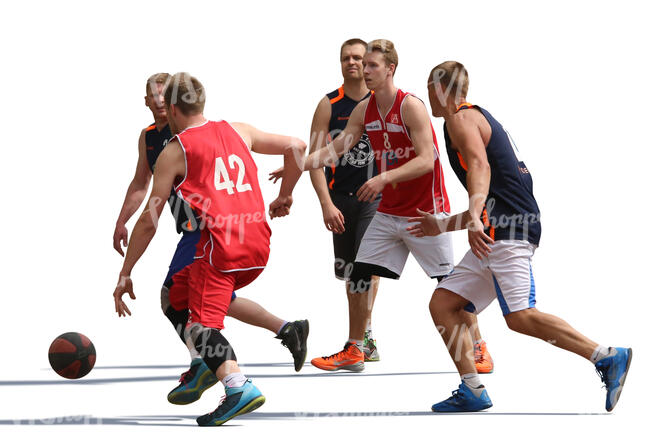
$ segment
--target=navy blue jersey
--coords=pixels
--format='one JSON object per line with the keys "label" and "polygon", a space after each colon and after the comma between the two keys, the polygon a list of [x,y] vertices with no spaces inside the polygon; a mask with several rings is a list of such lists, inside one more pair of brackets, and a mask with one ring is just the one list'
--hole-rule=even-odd
{"label": "navy blue jersey", "polygon": [[[145,138],[147,162],[152,173],[153,173],[156,161],[166,145],[172,139],[172,134],[168,123],[162,130],[158,131],[156,125],[152,124],[145,129]],[[176,222],[176,230],[178,233],[190,231],[195,231],[198,227],[197,222],[198,220],[188,204],[181,200],[172,189],[168,202],[172,213]]]}
{"label": "navy blue jersey", "polygon": [[[346,153],[339,158],[337,165],[325,167],[326,179],[330,191],[355,194],[360,187],[368,180],[378,174],[371,145],[365,131],[360,140]],[[329,124],[329,136],[332,140],[345,129],[348,120],[353,110],[360,101],[356,101],[346,96],[342,85],[340,88],[327,94],[331,105],[331,116]],[[362,100],[371,96],[369,92]]]}
{"label": "navy blue jersey", "polygon": [[[481,112],[488,122],[492,131],[491,137],[486,148],[487,156],[491,171],[489,191],[482,217],[485,227],[485,231],[493,240],[526,240],[535,245],[539,245],[541,234],[540,212],[533,194],[533,183],[531,175],[524,162],[519,160],[516,146],[503,126],[487,111],[477,106],[463,103],[458,110],[473,108]],[[467,190],[467,166],[460,153],[453,148],[445,123],[444,128],[444,137],[451,166],[462,184]]]}

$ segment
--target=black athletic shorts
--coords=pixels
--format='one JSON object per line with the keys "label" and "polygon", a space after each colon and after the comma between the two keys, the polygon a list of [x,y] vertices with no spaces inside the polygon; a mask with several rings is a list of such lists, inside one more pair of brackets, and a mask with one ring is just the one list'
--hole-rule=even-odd
{"label": "black athletic shorts", "polygon": [[333,233],[333,240],[335,260],[334,264],[335,276],[339,279],[344,280],[348,280],[363,236],[367,228],[376,212],[380,201],[380,196],[373,202],[362,202],[358,200],[357,196],[351,193],[334,192],[330,190],[330,196],[334,204],[344,216],[344,222],[345,231],[341,234],[337,234]]}

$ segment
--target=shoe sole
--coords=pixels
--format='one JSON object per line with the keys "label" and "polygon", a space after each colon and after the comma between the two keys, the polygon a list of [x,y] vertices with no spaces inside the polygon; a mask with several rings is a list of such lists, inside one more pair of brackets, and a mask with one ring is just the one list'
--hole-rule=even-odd
{"label": "shoe sole", "polygon": [[435,411],[433,407],[431,408],[432,412],[437,413],[473,413],[483,411],[492,407],[493,405],[491,402],[490,405],[486,406],[486,407],[475,410],[468,410],[462,409],[446,411]]}
{"label": "shoe sole", "polygon": [[265,402],[265,397],[262,395],[257,397],[247,404],[234,414],[227,418],[223,420],[214,421],[204,426],[219,426],[238,416],[251,412],[262,406]]}
{"label": "shoe sole", "polygon": [[353,372],[361,372],[365,370],[365,366],[363,362],[359,362],[351,365],[345,365],[330,367],[325,367],[316,365],[312,363],[315,367],[325,371],[334,371],[345,370]]}
{"label": "shoe sole", "polygon": [[[203,393],[214,385],[219,381],[215,377],[213,382],[210,383],[210,375],[214,375],[210,371],[206,371],[199,379],[199,383],[196,389],[188,390],[176,393],[172,397],[170,393],[167,397],[169,403],[176,405],[187,405],[199,400]],[[205,378],[202,376],[208,376]]]}
{"label": "shoe sole", "polygon": [[619,380],[619,386],[611,407],[612,408],[606,409],[608,412],[612,412],[617,403],[619,399],[628,373],[632,358],[632,350],[633,349],[629,348],[628,360],[626,365],[625,372]]}
{"label": "shoe sole", "polygon": [[305,321],[305,325],[303,329],[303,336],[301,339],[301,346],[305,347],[301,361],[298,366],[294,365],[295,372],[299,372],[302,368],[306,359],[307,355],[307,340],[309,333],[309,324],[308,320],[303,320]]}

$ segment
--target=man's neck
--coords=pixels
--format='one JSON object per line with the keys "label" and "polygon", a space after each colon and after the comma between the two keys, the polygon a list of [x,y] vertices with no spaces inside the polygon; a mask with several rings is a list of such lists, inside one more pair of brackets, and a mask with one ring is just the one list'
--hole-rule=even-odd
{"label": "man's neck", "polygon": [[207,122],[207,120],[201,112],[200,114],[189,116],[185,118],[184,123],[183,130],[194,127],[197,127]]}
{"label": "man's neck", "polygon": [[390,82],[378,89],[374,91],[375,97],[381,114],[384,118],[393,104],[398,90],[394,85],[391,79]]}
{"label": "man's neck", "polygon": [[166,117],[162,118],[163,117],[154,117],[154,123],[158,131],[161,131],[164,127],[168,125],[168,121]]}
{"label": "man's neck", "polygon": [[464,98],[458,98],[457,100],[448,103],[443,113],[443,118],[446,120],[457,113],[460,106],[462,104],[467,102],[466,98],[462,97]]}
{"label": "man's neck", "polygon": [[344,79],[343,87],[344,89],[345,95],[357,102],[361,101],[369,92],[369,90],[366,86],[364,79]]}

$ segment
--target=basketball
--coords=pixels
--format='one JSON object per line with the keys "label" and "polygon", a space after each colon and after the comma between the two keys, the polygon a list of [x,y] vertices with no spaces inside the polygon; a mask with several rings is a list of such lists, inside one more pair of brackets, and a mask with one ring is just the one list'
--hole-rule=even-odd
{"label": "basketball", "polygon": [[77,379],[85,376],[91,371],[95,363],[96,353],[93,343],[83,334],[75,332],[68,332],[57,337],[50,346],[48,355],[50,364],[53,370],[62,377],[69,379]]}

